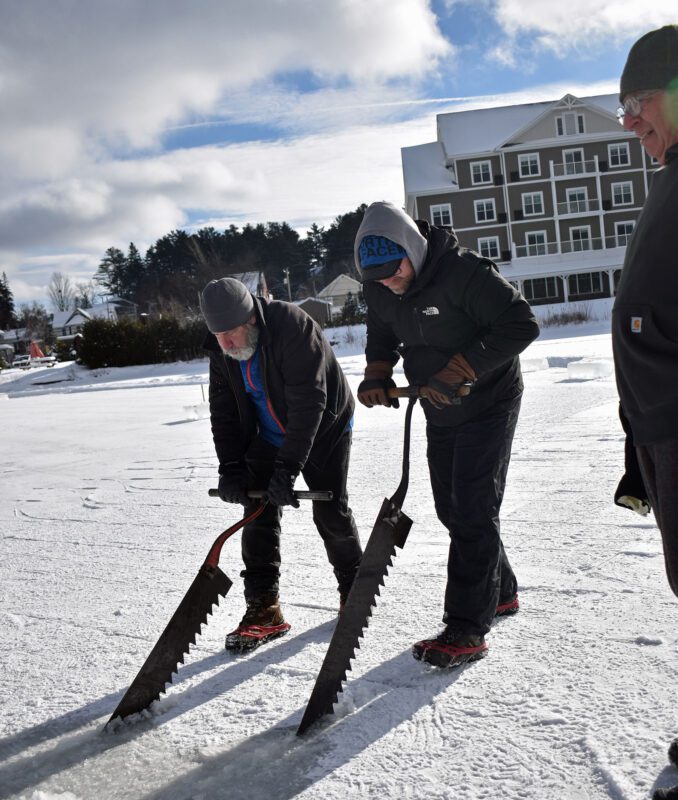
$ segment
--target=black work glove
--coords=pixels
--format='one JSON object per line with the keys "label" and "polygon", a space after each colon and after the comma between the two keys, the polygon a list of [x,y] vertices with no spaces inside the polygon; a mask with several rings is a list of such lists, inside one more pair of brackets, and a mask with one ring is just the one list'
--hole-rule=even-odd
{"label": "black work glove", "polygon": [[218,485],[218,492],[220,497],[224,502],[240,504],[245,506],[249,504],[249,499],[247,495],[247,474],[245,466],[239,462],[232,462],[221,467],[221,473]]}
{"label": "black work glove", "polygon": [[392,365],[388,362],[377,361],[367,364],[363,380],[358,387],[357,394],[359,402],[369,408],[378,405],[389,407],[399,408],[399,400],[395,398],[389,398],[386,391],[390,388],[395,388],[396,384],[391,377],[392,373]]}
{"label": "black work glove", "polygon": [[296,508],[300,505],[293,492],[293,486],[299,471],[281,462],[276,462],[274,470],[267,489],[267,495],[268,499],[273,505],[280,506],[290,505]]}

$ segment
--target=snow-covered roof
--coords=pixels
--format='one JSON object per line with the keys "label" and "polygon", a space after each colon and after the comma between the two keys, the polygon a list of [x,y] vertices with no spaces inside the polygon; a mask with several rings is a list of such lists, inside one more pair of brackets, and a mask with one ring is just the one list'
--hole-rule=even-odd
{"label": "snow-covered roof", "polygon": [[351,293],[356,293],[360,290],[361,286],[360,282],[346,274],[341,274],[334,279],[326,286],[318,292],[318,297],[322,298]]}
{"label": "snow-covered roof", "polygon": [[408,192],[448,192],[458,189],[452,172],[445,167],[445,154],[442,144],[439,141],[403,148],[401,152],[404,181]]}
{"label": "snow-covered roof", "polygon": [[[511,141],[515,135],[561,104],[564,98],[559,99],[525,104],[447,113],[438,115],[437,120],[438,137],[448,158],[469,154],[482,153],[494,150]],[[613,114],[619,104],[616,94],[572,98],[579,101],[582,106],[596,107],[608,114]]]}

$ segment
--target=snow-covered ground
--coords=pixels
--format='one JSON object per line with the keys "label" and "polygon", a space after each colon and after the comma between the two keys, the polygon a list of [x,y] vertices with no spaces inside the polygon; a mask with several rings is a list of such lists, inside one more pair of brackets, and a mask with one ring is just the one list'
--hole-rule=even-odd
{"label": "snow-covered ground", "polygon": [[[405,548],[396,559],[335,713],[304,738],[294,736],[335,625],[337,600],[334,582],[307,506],[285,512],[282,596],[291,634],[244,658],[224,653],[223,635],[237,623],[243,611],[238,534],[223,547],[221,566],[236,584],[211,618],[172,685],[148,717],[106,733],[102,728],[190,585],[215,537],[238,518],[237,508],[206,496],[215,483],[216,463],[204,407],[206,362],[88,372],[70,364],[24,373],[9,370],[0,375],[2,442],[0,594],[0,796],[36,800],[176,800],[374,797],[479,800],[647,798],[654,787],[678,783],[678,772],[667,766],[666,747],[678,730],[674,698],[678,668],[675,600],[667,586],[659,536],[653,522],[613,506],[612,495],[623,466],[623,437],[618,421],[608,322],[547,331],[523,355],[526,389],[502,515],[505,543],[520,583],[521,612],[494,626],[488,658],[455,672],[437,671],[411,659],[411,643],[440,629],[448,540],[434,513],[427,474],[422,411],[414,410],[411,488],[402,508],[415,521]],[[368,536],[384,496],[392,494],[399,482],[404,410],[357,408],[350,480],[351,503],[364,539]],[[354,390],[362,374],[361,336],[330,332]]]}

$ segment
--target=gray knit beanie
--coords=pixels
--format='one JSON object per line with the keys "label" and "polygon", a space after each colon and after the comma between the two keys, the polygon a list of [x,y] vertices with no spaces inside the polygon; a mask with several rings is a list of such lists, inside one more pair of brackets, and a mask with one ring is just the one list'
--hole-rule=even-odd
{"label": "gray knit beanie", "polygon": [[649,32],[636,41],[629,53],[620,81],[620,101],[623,102],[625,97],[632,92],[647,90],[665,90],[674,79],[678,79],[678,25],[672,24]]}
{"label": "gray knit beanie", "polygon": [[235,278],[226,277],[210,281],[204,288],[200,297],[200,307],[208,328],[213,333],[229,331],[247,322],[254,311],[254,302],[252,296],[243,283]]}

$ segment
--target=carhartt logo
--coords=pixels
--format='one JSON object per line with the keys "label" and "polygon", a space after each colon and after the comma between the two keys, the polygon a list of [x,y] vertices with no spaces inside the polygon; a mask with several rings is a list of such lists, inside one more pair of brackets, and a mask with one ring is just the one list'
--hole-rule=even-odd
{"label": "carhartt logo", "polygon": [[634,333],[640,333],[642,330],[642,317],[631,317],[631,331]]}
{"label": "carhartt logo", "polygon": [[439,315],[439,310],[436,306],[432,306],[426,308],[422,310],[422,314],[428,316]]}

